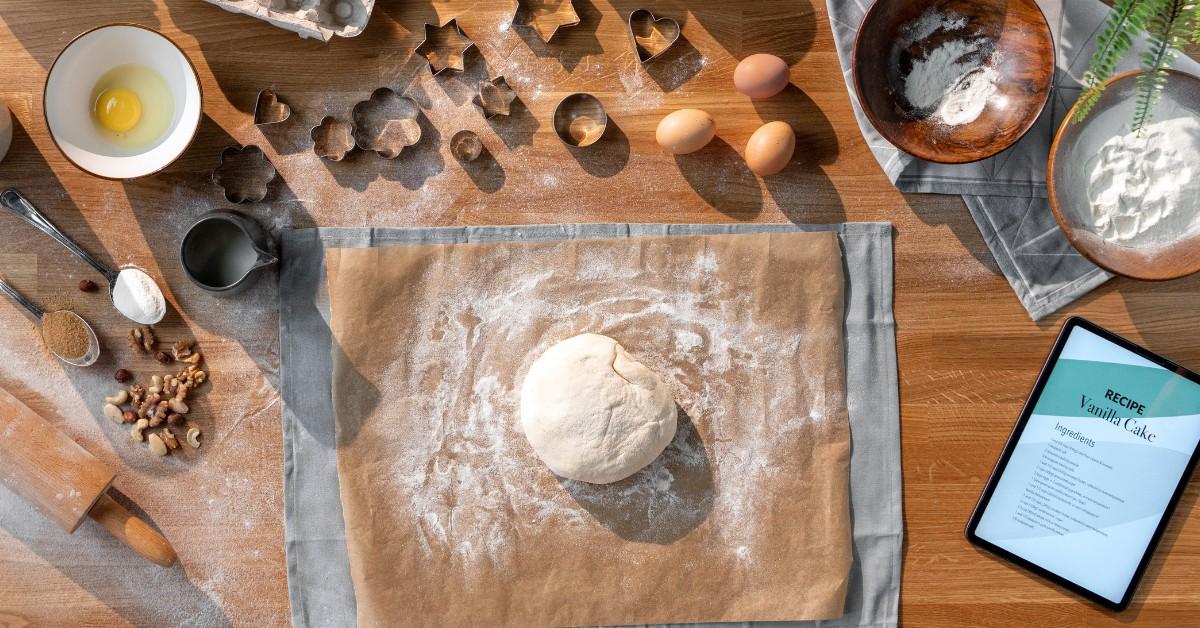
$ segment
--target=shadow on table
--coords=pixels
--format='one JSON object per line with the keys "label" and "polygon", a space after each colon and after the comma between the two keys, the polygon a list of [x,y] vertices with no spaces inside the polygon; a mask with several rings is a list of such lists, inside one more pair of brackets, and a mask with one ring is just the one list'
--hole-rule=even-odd
{"label": "shadow on table", "polygon": [[1002,272],[960,195],[909,193],[903,193],[906,203],[916,217],[924,223],[931,226],[945,225],[962,244],[965,249],[994,275],[1002,276]]}
{"label": "shadow on table", "polygon": [[681,539],[706,519],[711,511],[714,499],[714,484],[711,464],[703,442],[693,422],[683,409],[677,406],[678,425],[675,437],[659,457],[633,476],[612,484],[592,484],[558,477],[558,481],[571,497],[600,523],[620,537],[630,541],[667,545]]}
{"label": "shadow on table", "polygon": [[[153,1],[141,0],[112,3],[88,3],[86,20],[79,21],[78,32],[62,28],[59,17],[79,14],[79,3],[73,0],[40,0],[36,2],[7,2],[0,18],[33,59],[45,68],[49,68],[60,51],[72,38],[96,26],[120,22],[129,22],[139,24],[158,30],[161,26],[155,14],[157,7]],[[27,90],[35,86],[25,86]],[[35,88],[40,92],[41,86]]]}
{"label": "shadow on table", "polygon": [[763,178],[767,191],[789,221],[796,224],[845,222],[846,214],[840,195],[824,168],[838,160],[840,147],[835,129],[821,110],[812,99],[795,85],[789,84],[781,93],[771,98],[751,101],[763,122],[786,121],[796,133],[796,151],[792,160],[784,170],[779,173]]}
{"label": "shadow on table", "polygon": [[[755,53],[769,53],[778,56],[790,65],[796,64],[811,49],[817,29],[817,9],[812,5],[820,0],[797,2],[793,0],[757,0],[751,7],[741,11],[732,11],[720,3],[711,3],[704,7],[690,9],[691,16],[714,40],[734,57],[740,59]],[[673,17],[683,23],[681,17],[688,3],[675,1],[676,9],[669,10],[656,4],[654,10],[656,15]],[[627,18],[629,11],[622,11]]]}
{"label": "shadow on table", "polygon": [[593,176],[600,178],[608,178],[620,173],[628,164],[630,157],[630,147],[628,138],[614,120],[609,119],[605,132],[601,139],[591,146],[583,147],[566,146],[565,148],[584,170]]}
{"label": "shadow on table", "polygon": [[[133,625],[160,626],[189,625],[226,626],[231,624],[220,604],[192,582],[180,564],[167,568],[159,567],[142,558],[94,522],[86,521],[72,534],[68,535],[7,489],[0,489],[0,511],[7,515],[1,519],[3,529],[80,587]],[[111,497],[157,529],[152,520],[118,491],[110,488]]]}
{"label": "shadow on table", "polygon": [[536,56],[543,58],[556,58],[568,73],[572,72],[584,58],[595,55],[599,55],[605,52],[597,36],[597,29],[602,17],[600,10],[589,0],[574,0],[574,8],[580,22],[574,26],[560,28],[554,36],[550,44],[543,42],[537,33],[530,26],[516,25],[512,27]]}

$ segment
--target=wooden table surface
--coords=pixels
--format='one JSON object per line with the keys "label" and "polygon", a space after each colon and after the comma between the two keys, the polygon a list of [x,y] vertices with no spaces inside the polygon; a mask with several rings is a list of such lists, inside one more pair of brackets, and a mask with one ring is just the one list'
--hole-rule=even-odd
{"label": "wooden table surface", "polygon": [[[0,488],[0,625],[286,625],[289,620],[284,551],[276,286],[268,279],[238,298],[216,299],[189,285],[176,260],[178,241],[189,220],[227,204],[209,178],[221,148],[236,143],[260,144],[280,171],[267,202],[242,207],[270,226],[448,225],[594,221],[697,222],[793,222],[889,221],[895,224],[895,306],[900,373],[906,533],[900,619],[907,625],[1097,625],[1102,624],[1195,625],[1200,614],[1200,516],[1193,513],[1199,492],[1193,482],[1130,611],[1110,614],[971,548],[962,537],[963,525],[1061,322],[1069,314],[1082,314],[1187,365],[1200,366],[1200,277],[1155,284],[1116,279],[1041,324],[1030,320],[1003,278],[959,197],[899,194],[886,180],[855,125],[822,0],[730,0],[653,2],[655,11],[681,20],[686,42],[660,63],[640,68],[627,39],[623,18],[640,5],[626,0],[575,0],[583,22],[547,46],[508,25],[507,1],[380,2],[362,36],[321,44],[195,0],[89,2],[0,0],[0,93],[18,124],[11,152],[0,166],[0,185],[18,187],[58,225],[107,262],[139,264],[165,283],[172,309],[158,333],[166,341],[195,336],[213,372],[211,391],[194,405],[207,442],[196,454],[157,461],[100,414],[99,391],[117,366],[151,374],[154,364],[126,348],[128,326],[98,293],[80,294],[75,284],[95,274],[43,235],[10,217],[0,215],[0,273],[42,303],[71,304],[95,325],[106,350],[100,363],[89,369],[68,368],[47,357],[28,318],[12,304],[0,303],[0,383],[118,471],[117,488],[143,510],[176,546],[182,565],[166,572],[141,561],[89,523],[70,537]],[[196,141],[180,160],[159,175],[124,183],[99,180],[72,168],[50,142],[41,111],[43,78],[57,51],[82,30],[120,20],[155,26],[184,47],[203,83],[205,115]],[[417,98],[425,112],[422,141],[393,162],[362,153],[338,164],[323,163],[310,152],[307,130],[328,113],[344,117],[355,103],[384,84]],[[612,120],[609,137],[589,151],[570,151],[554,137],[549,117],[561,95],[589,91],[605,102]],[[432,76],[412,53],[425,24],[453,17],[477,44],[463,77]],[[798,157],[784,173],[765,181],[751,175],[738,155],[755,127],[774,118],[789,121],[799,133]],[[717,120],[720,138],[698,155],[673,159],[657,150],[652,131],[663,114],[683,106],[707,109]],[[735,60],[765,50],[789,61],[793,86],[777,98],[753,103],[731,89]],[[485,121],[469,102],[471,83],[486,74],[505,74],[524,104],[512,118]],[[249,118],[256,91],[271,84],[294,109],[292,121],[261,132]],[[446,140],[462,127],[479,131],[489,151],[482,164],[465,169],[450,156]]]}

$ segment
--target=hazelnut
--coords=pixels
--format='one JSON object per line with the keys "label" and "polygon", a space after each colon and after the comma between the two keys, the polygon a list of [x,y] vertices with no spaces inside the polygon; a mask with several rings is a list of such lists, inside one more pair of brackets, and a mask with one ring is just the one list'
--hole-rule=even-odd
{"label": "hazelnut", "polygon": [[162,364],[167,364],[171,363],[174,359],[171,355],[163,351],[157,351],[154,356],[155,360]]}
{"label": "hazelnut", "polygon": [[173,412],[167,415],[166,422],[167,420],[168,425],[175,427],[180,427],[184,425],[185,421],[185,417],[178,413]]}
{"label": "hazelnut", "polygon": [[78,287],[80,291],[85,292],[92,292],[96,290],[97,286],[93,281],[86,279],[80,281]]}
{"label": "hazelnut", "polygon": [[127,370],[122,368],[116,370],[114,374],[114,379],[119,382],[123,383],[129,381],[133,375]]}
{"label": "hazelnut", "polygon": [[122,415],[122,421],[125,423],[134,423],[138,418],[137,414],[131,410],[125,410]]}

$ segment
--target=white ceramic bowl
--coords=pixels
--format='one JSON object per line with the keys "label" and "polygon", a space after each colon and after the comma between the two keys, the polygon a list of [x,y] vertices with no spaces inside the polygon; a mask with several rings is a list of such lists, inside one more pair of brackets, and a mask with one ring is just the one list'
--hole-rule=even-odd
{"label": "white ceramic bowl", "polygon": [[[114,24],[96,28],[79,35],[61,51],[48,72],[43,97],[44,114],[53,141],[67,159],[82,170],[103,178],[114,179],[129,179],[148,175],[163,169],[181,155],[197,133],[202,111],[202,97],[198,76],[192,63],[176,44],[155,30],[135,24]],[[113,67],[135,63],[154,69],[165,80],[172,95],[174,112],[167,131],[159,142],[145,148],[133,149],[116,146],[105,140],[92,121],[91,93],[97,80]]]}

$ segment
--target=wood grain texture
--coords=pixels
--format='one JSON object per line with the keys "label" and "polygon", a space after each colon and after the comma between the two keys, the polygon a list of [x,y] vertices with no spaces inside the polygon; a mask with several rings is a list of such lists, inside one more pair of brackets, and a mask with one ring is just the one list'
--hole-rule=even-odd
{"label": "wood grain texture", "polygon": [[[185,280],[175,255],[189,220],[225,202],[209,178],[221,148],[232,143],[259,143],[280,171],[266,203],[243,207],[270,227],[321,225],[438,225],[584,221],[759,222],[892,221],[896,226],[896,286],[907,540],[902,591],[902,622],[914,626],[997,625],[1193,625],[1200,612],[1200,521],[1193,511],[1200,492],[1193,483],[1130,611],[1113,616],[969,547],[961,529],[1064,316],[1079,313],[1192,367],[1200,366],[1200,276],[1155,285],[1116,279],[1042,324],[1028,320],[958,197],[901,195],[889,185],[855,126],[822,0],[680,0],[653,3],[654,13],[679,19],[685,39],[642,70],[625,30],[625,17],[640,5],[628,0],[575,0],[583,23],[559,32],[549,47],[530,31],[508,29],[508,2],[381,1],[363,35],[322,45],[198,1],[77,2],[0,0],[0,92],[19,123],[13,148],[0,167],[0,185],[16,185],[58,225],[107,262],[137,262],[165,282],[172,310],[158,331],[164,339],[196,336],[214,373],[212,389],[195,407],[208,439],[196,454],[164,466],[107,422],[94,395],[119,365],[151,373],[153,364],[123,348],[128,325],[101,299],[74,290],[91,272],[42,235],[4,215],[0,272],[34,298],[71,303],[95,326],[106,352],[90,370],[65,368],[44,354],[20,310],[0,303],[0,383],[119,473],[115,486],[139,506],[179,552],[180,567],[164,571],[141,560],[89,523],[69,538],[6,491],[0,491],[0,619],[37,625],[287,625],[289,616],[284,559],[276,288],[269,280],[232,300],[210,297]],[[42,121],[41,84],[56,52],[79,31],[121,19],[155,26],[181,44],[198,67],[207,99],[197,142],[162,175],[126,183],[101,181],[76,171],[55,151]],[[323,163],[311,153],[307,130],[328,114],[341,116],[383,84],[406,92],[423,106],[422,141],[393,162],[358,153],[339,163]],[[609,136],[588,150],[571,150],[555,137],[549,119],[560,97],[575,91],[590,91],[603,101],[611,118]],[[478,45],[463,77],[433,77],[411,53],[427,23],[453,18]],[[704,108],[718,120],[718,141],[696,154],[673,159],[657,149],[652,133],[661,115],[682,106]],[[775,118],[789,121],[798,132],[797,160],[782,173],[766,181],[750,175],[739,154],[756,127]],[[732,90],[736,59],[755,52],[773,52],[792,64],[792,86],[774,99],[753,103]],[[503,73],[521,99],[514,116],[486,121],[470,103],[472,81]],[[259,131],[249,119],[256,94],[270,84],[294,110],[291,120]],[[478,132],[489,152],[466,170],[450,157],[447,138],[464,127]]]}

